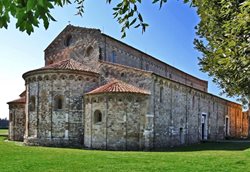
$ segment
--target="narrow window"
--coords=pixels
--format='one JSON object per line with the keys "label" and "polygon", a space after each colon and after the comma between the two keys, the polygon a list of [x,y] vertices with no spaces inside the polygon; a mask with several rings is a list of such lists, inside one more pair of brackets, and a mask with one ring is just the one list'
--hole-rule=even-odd
{"label": "narrow window", "polygon": [[116,61],[116,52],[114,51],[112,51],[111,58],[111,62],[115,63]]}
{"label": "narrow window", "polygon": [[226,117],[225,122],[225,132],[226,136],[229,136],[229,119],[230,118]]}
{"label": "narrow window", "polygon": [[53,60],[49,60],[47,64],[49,64],[47,65],[53,64]]}
{"label": "narrow window", "polygon": [[35,96],[31,96],[29,102],[29,111],[35,111]]}
{"label": "narrow window", "polygon": [[101,114],[100,110],[96,110],[94,113],[94,123],[97,123],[102,122],[102,112]]}
{"label": "narrow window", "polygon": [[160,103],[164,102],[163,101],[163,87],[160,87]]}
{"label": "narrow window", "polygon": [[57,109],[62,109],[62,99],[60,97],[58,100],[58,104]]}
{"label": "narrow window", "polygon": [[193,96],[192,99],[192,109],[194,109],[195,103],[195,96]]}
{"label": "narrow window", "polygon": [[99,60],[103,60],[102,55],[102,50],[100,46],[99,48]]}
{"label": "narrow window", "polygon": [[64,43],[66,47],[70,46],[72,42],[72,36],[70,35],[69,34],[66,38]]}
{"label": "narrow window", "polygon": [[92,46],[89,46],[86,51],[86,56],[88,57],[92,55],[90,54],[92,54],[94,50]]}
{"label": "narrow window", "polygon": [[169,74],[169,78],[172,78],[172,74]]}
{"label": "narrow window", "polygon": [[63,101],[64,103],[63,98],[62,96],[56,96],[54,100],[54,108],[55,110],[59,110],[63,109]]}

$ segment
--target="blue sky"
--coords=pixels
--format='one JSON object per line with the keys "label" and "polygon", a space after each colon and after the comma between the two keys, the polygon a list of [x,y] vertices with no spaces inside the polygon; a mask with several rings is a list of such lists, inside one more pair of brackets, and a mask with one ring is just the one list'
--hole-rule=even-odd
{"label": "blue sky", "polygon": [[15,20],[12,19],[8,29],[0,29],[0,50],[1,54],[0,73],[1,86],[0,93],[0,118],[8,117],[8,107],[6,102],[16,99],[21,92],[25,89],[24,81],[22,78],[22,74],[27,71],[44,66],[44,56],[43,51],[50,43],[62,30],[70,22],[72,25],[84,27],[98,28],[105,33],[153,56],[192,75],[209,81],[209,92],[216,95],[220,92],[216,85],[214,85],[208,75],[199,71],[198,61],[197,57],[201,55],[194,49],[193,40],[195,36],[195,31],[194,27],[198,24],[199,20],[194,8],[190,8],[188,4],[183,4],[182,1],[169,0],[160,11],[158,5],[153,5],[148,1],[143,2],[139,9],[143,15],[144,19],[150,26],[144,34],[141,34],[141,30],[137,29],[131,29],[127,31],[127,37],[121,40],[120,25],[113,19],[112,10],[114,6],[106,4],[106,0],[100,0],[90,1],[85,1],[85,12],[83,17],[75,16],[76,10],[74,4],[63,8],[57,8],[52,11],[53,15],[58,21],[51,23],[49,29],[45,30],[41,24],[40,28],[36,28],[34,33],[30,36],[15,29]]}

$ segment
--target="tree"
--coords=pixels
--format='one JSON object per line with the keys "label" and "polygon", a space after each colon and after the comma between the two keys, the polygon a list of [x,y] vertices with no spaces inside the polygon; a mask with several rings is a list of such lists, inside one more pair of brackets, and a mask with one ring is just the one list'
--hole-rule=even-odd
{"label": "tree", "polygon": [[[195,47],[202,53],[202,57],[199,57],[201,70],[207,73],[214,78],[214,82],[218,84],[227,96],[235,96],[240,97],[245,101],[249,101],[250,97],[250,0],[183,0],[184,3],[190,3],[192,6],[197,8],[197,14],[200,16],[201,22],[196,26],[198,39],[197,37],[194,41]],[[56,21],[50,13],[50,11],[56,6],[60,6],[62,7],[67,4],[72,3],[71,0],[4,0],[0,2],[0,28],[4,27],[7,28],[10,21],[10,15],[17,19],[16,27],[21,31],[26,31],[29,35],[34,31],[34,27],[39,27],[40,22],[42,21],[45,28],[48,29],[50,21]],[[148,26],[148,24],[144,22],[143,18],[137,7],[141,4],[141,0],[120,0],[117,5],[113,8],[114,12],[113,15],[121,26],[122,37],[126,37],[126,29],[129,29],[130,27],[139,28],[144,32]],[[77,14],[82,15],[84,11],[84,0],[75,0],[74,2],[77,6]],[[152,0],[152,4],[159,4],[160,8],[168,1],[166,0]],[[106,2],[110,4],[113,0],[106,0]]]}
{"label": "tree", "polygon": [[195,39],[194,43],[196,48],[202,53],[202,57],[199,58],[200,62],[201,70],[208,73],[209,75],[213,77],[213,81],[219,85],[224,93],[229,96],[239,96],[244,103],[249,103],[250,97],[250,0],[193,0],[193,6],[197,7],[197,12],[201,19],[201,20],[197,27],[197,34],[201,38]]}

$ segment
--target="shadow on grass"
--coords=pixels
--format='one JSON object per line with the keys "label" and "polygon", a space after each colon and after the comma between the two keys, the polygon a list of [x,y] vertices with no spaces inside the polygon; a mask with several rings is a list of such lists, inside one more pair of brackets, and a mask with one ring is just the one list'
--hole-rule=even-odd
{"label": "shadow on grass", "polygon": [[[150,151],[151,152],[183,152],[202,151],[243,151],[247,149],[250,149],[250,141],[230,141],[228,142],[208,142],[197,144],[187,145],[176,147],[163,149],[159,149]],[[8,139],[6,135],[4,136],[0,136],[0,142],[7,141]],[[72,148],[67,147],[67,149],[83,149],[81,148]],[[106,150],[101,150],[104,151],[108,151]],[[55,147],[58,148],[60,148],[60,147]],[[56,148],[54,147],[52,147],[52,148]],[[61,148],[63,149],[63,147],[61,147]],[[140,152],[142,151],[137,151]],[[87,150],[89,150],[88,148]],[[111,152],[113,152],[112,150]],[[127,152],[129,152],[128,150]],[[132,152],[134,152],[133,150]]]}
{"label": "shadow on grass", "polygon": [[156,151],[173,152],[183,152],[200,151],[243,151],[250,148],[250,142],[238,141],[240,142],[208,142],[197,144],[190,145],[177,147],[170,148],[166,149],[161,149]]}

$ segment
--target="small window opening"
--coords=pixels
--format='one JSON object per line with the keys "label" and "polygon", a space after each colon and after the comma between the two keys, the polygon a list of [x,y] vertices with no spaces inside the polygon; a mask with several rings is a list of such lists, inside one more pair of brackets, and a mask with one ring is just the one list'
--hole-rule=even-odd
{"label": "small window opening", "polygon": [[64,103],[63,98],[62,96],[56,96],[54,100],[54,108],[55,110],[59,110],[63,109],[63,101]]}
{"label": "small window opening", "polygon": [[116,52],[114,51],[112,51],[111,58],[111,62],[114,63],[116,62]]}
{"label": "small window opening", "polygon": [[71,45],[72,41],[72,35],[68,35],[66,38],[65,43],[66,48],[67,47]]}
{"label": "small window opening", "polygon": [[192,109],[194,109],[195,105],[195,96],[193,96],[192,99]]}
{"label": "small window opening", "polygon": [[102,50],[100,46],[99,48],[99,60],[103,60],[102,55]]}
{"label": "small window opening", "polygon": [[96,110],[94,113],[94,123],[97,123],[102,122],[102,112],[101,114],[100,110]]}
{"label": "small window opening", "polygon": [[109,73],[108,71],[106,72],[105,73],[105,77],[108,77]]}
{"label": "small window opening", "polygon": [[35,96],[31,96],[30,98],[29,107],[29,111],[35,111]]}
{"label": "small window opening", "polygon": [[88,57],[92,54],[94,50],[92,46],[89,46],[86,51],[86,56]]}
{"label": "small window opening", "polygon": [[53,64],[53,60],[49,60],[48,63],[48,65]]}
{"label": "small window opening", "polygon": [[163,101],[163,87],[161,87],[160,90],[160,103],[164,102]]}

